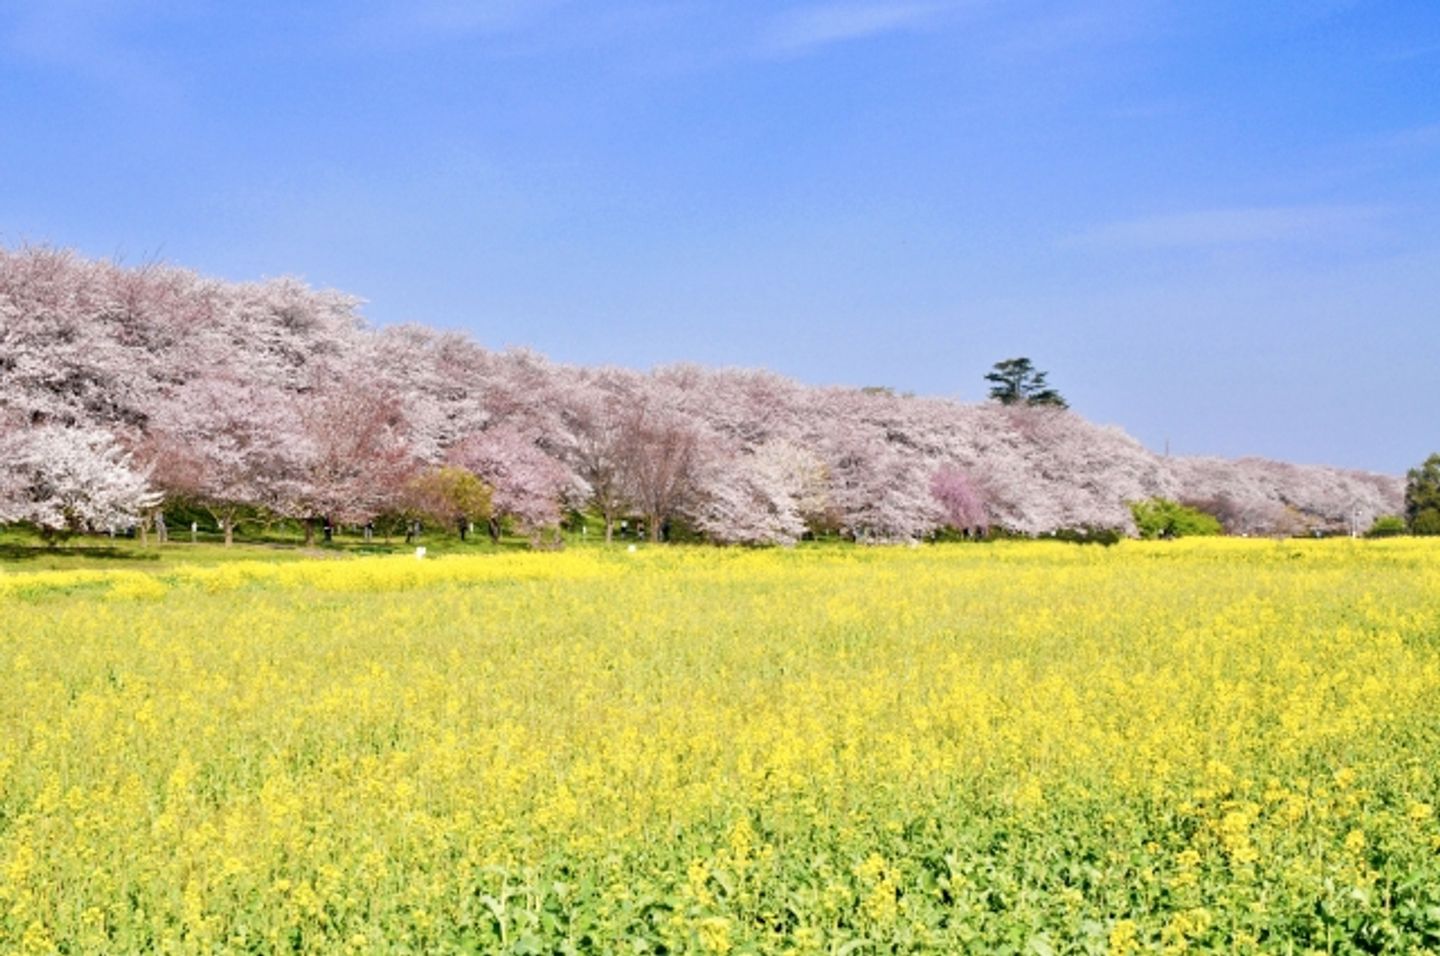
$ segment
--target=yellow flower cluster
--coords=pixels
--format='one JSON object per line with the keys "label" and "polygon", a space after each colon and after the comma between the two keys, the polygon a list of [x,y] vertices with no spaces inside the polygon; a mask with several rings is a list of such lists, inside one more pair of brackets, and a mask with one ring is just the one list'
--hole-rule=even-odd
{"label": "yellow flower cluster", "polygon": [[122,571],[0,572],[0,952],[965,952],[1440,951],[1440,731],[1440,546],[1423,542],[1195,541],[1092,547],[1028,542],[899,549],[580,551],[473,558],[380,558]]}

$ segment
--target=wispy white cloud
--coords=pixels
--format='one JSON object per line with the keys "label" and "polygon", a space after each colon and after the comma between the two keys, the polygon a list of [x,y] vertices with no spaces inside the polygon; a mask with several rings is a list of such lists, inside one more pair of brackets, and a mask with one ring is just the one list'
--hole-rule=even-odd
{"label": "wispy white cloud", "polygon": [[770,20],[762,34],[760,49],[763,54],[774,56],[801,55],[832,44],[922,27],[944,9],[945,4],[930,2],[860,2],[856,3],[832,3],[793,8],[779,14]]}
{"label": "wispy white cloud", "polygon": [[1065,245],[1098,248],[1155,249],[1272,243],[1314,242],[1376,235],[1389,208],[1375,205],[1349,204],[1222,208],[1148,217],[1102,224],[1065,239]]}

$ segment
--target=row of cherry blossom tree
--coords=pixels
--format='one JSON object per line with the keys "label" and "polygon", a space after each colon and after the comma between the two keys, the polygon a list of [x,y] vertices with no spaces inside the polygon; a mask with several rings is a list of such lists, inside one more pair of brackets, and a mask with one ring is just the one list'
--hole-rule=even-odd
{"label": "row of cherry blossom tree", "polygon": [[[239,518],[259,513],[293,518],[313,529],[320,520],[352,523],[452,509],[539,536],[573,510],[596,514],[609,532],[625,519],[658,539],[679,523],[716,542],[785,543],[818,531],[866,541],[913,540],[947,527],[973,534],[995,527],[1026,535],[1081,528],[1133,529],[1128,502],[1160,496],[1201,504],[1235,533],[1341,531],[1400,510],[1403,490],[1397,477],[1258,461],[1158,457],[1116,428],[1096,426],[1064,408],[967,404],[867,390],[807,387],[768,372],[672,366],[650,372],[558,365],[528,351],[491,352],[465,336],[417,326],[368,328],[354,298],[289,279],[233,284],[169,266],[126,268],[46,247],[0,251],[0,522],[29,522],[48,529],[99,528],[153,516],[176,501],[208,510],[229,539]],[[448,505],[442,471],[483,481],[489,500]]]}

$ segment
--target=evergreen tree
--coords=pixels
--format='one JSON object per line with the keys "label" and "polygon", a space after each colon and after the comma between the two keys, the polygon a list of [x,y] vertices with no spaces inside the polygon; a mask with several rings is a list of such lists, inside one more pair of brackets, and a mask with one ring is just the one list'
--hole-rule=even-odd
{"label": "evergreen tree", "polygon": [[1068,402],[1054,389],[1047,386],[1046,379],[1047,373],[1036,370],[1029,358],[1017,357],[995,363],[992,371],[985,376],[986,380],[993,383],[988,397],[1005,405],[1021,404],[1035,406],[1068,407]]}
{"label": "evergreen tree", "polygon": [[1418,535],[1440,535],[1440,453],[1430,455],[1422,465],[1408,472],[1405,498],[1406,506],[1406,521],[1411,533]]}

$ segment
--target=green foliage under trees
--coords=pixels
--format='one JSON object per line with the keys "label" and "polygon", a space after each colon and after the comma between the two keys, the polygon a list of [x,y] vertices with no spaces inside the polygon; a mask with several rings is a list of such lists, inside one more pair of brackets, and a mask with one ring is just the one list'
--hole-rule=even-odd
{"label": "green foliage under trees", "polygon": [[1078,544],[1095,544],[1107,547],[1117,544],[1124,536],[1121,532],[1113,528],[1093,527],[1057,529],[1050,537],[1055,540]]}
{"label": "green foliage under trees", "polygon": [[1211,536],[1223,534],[1223,529],[1218,519],[1198,509],[1165,498],[1154,498],[1146,501],[1131,503],[1130,507],[1139,533],[1143,538],[1150,539],[1164,537]]}
{"label": "green foliage under trees", "polygon": [[992,384],[988,397],[1005,405],[1050,406],[1067,409],[1068,403],[1057,391],[1046,384],[1047,373],[1035,370],[1032,361],[1024,356],[998,361],[984,378]]}
{"label": "green foliage under trees", "polygon": [[1440,535],[1440,452],[1429,456],[1422,465],[1408,472],[1406,494],[1406,521],[1411,533],[1417,535]]}
{"label": "green foliage under trees", "polygon": [[1370,528],[1366,533],[1366,537],[1374,538],[1389,537],[1404,535],[1408,529],[1404,518],[1397,515],[1382,515],[1377,517]]}
{"label": "green foliage under trees", "polygon": [[409,487],[410,501],[417,512],[441,524],[454,523],[464,541],[466,529],[471,522],[488,522],[492,515],[492,489],[468,469],[454,466],[445,466],[427,472],[413,479]]}

